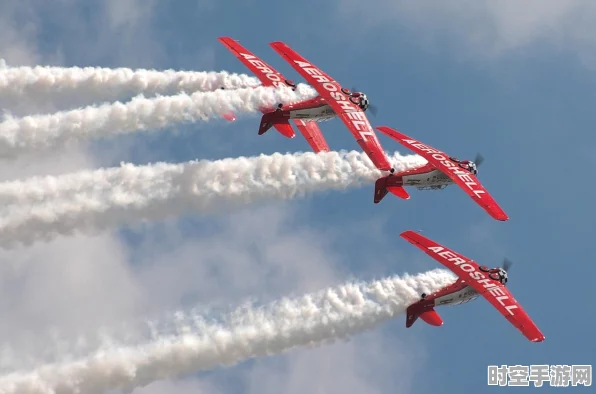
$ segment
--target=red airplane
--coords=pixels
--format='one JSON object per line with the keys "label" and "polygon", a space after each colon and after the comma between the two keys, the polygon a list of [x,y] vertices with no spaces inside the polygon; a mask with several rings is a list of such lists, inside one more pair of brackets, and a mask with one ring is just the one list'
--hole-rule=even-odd
{"label": "red airplane", "polygon": [[[296,85],[293,81],[287,79],[279,72],[271,66],[260,59],[233,39],[229,37],[219,37],[218,40],[223,44],[246,66],[259,78],[263,86],[275,86],[273,87],[285,86],[292,87],[295,91]],[[329,147],[318,126],[317,121],[310,121],[296,118],[292,120],[311,147],[316,152],[326,152],[330,151]],[[283,135],[289,138],[294,138],[295,134],[289,123],[280,123],[272,125]],[[226,119],[231,120],[235,120],[235,116],[231,114],[227,114]],[[263,108],[261,110],[264,114],[271,111],[271,109]],[[262,135],[265,131],[259,130],[259,135]]]}
{"label": "red airplane", "polygon": [[476,162],[457,159],[429,146],[386,126],[382,126],[377,129],[418,154],[428,161],[424,166],[394,174],[390,174],[377,180],[375,186],[374,203],[379,203],[385,196],[389,192],[403,199],[411,198],[403,186],[413,186],[421,190],[431,190],[442,189],[454,183],[461,187],[470,197],[494,218],[501,221],[505,221],[509,218],[488,192],[481,184],[476,176],[478,172],[477,167],[483,161],[482,156],[477,156]]}
{"label": "red airplane", "polygon": [[443,305],[456,305],[471,301],[482,295],[512,324],[527,338],[533,342],[543,342],[545,337],[505,286],[508,280],[507,271],[512,263],[506,259],[502,268],[489,268],[485,266],[479,266],[476,262],[441,245],[413,231],[405,231],[399,235],[454,272],[459,278],[456,282],[437,291],[431,295],[422,294],[421,299],[407,308],[406,327],[411,327],[418,317],[427,323],[434,326],[440,326],[444,323],[433,307]]}
{"label": "red airplane", "polygon": [[[290,138],[296,136],[289,122],[292,119],[315,152],[326,151],[330,150],[319,128],[317,123],[339,117],[353,134],[361,147],[378,169],[393,173],[394,170],[365,114],[366,110],[370,108],[372,113],[376,112],[374,107],[370,105],[366,95],[361,92],[351,92],[282,42],[273,42],[269,44],[318,92],[319,96],[299,103],[287,105],[280,104],[275,108],[262,108],[263,115],[258,133],[260,136],[274,126],[283,135]],[[226,36],[218,39],[231,51],[252,71],[256,74],[265,86],[288,86],[295,89],[296,85],[292,81],[288,80],[280,73],[240,45],[237,41]]]}

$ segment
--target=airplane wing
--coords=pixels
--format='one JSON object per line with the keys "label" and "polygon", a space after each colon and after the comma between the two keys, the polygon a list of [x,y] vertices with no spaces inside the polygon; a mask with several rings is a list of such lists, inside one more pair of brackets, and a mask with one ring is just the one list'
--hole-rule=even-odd
{"label": "airplane wing", "polygon": [[472,260],[445,247],[409,229],[399,235],[454,272],[456,275],[489,301],[496,309],[528,339],[533,342],[542,342],[545,337],[505,286],[499,281],[491,278],[484,272],[480,270],[478,264]]}
{"label": "airplane wing", "polygon": [[307,142],[316,153],[321,152],[329,152],[330,149],[316,121],[303,122],[305,121],[298,119],[294,119],[294,122],[299,130],[303,135]]}
{"label": "airplane wing", "polygon": [[312,85],[319,94],[331,107],[355,137],[357,142],[379,170],[390,171],[392,167],[376,135],[365,114],[358,105],[351,101],[346,89],[342,89],[340,84],[314,65],[300,55],[283,42],[273,42],[269,44],[311,85]]}
{"label": "airplane wing", "polygon": [[284,76],[279,72],[256,56],[237,41],[229,37],[219,37],[218,40],[225,46],[247,67],[257,76],[264,86],[288,86],[292,87],[295,86],[292,81],[286,80]]}
{"label": "airplane wing", "polygon": [[[231,37],[219,37],[218,40],[225,46],[247,67],[257,76],[264,86],[284,86],[295,87],[294,82],[288,80],[278,71],[268,64],[263,61]],[[305,122],[301,120],[294,120],[294,122],[313,150],[317,153],[323,151],[328,152],[330,150],[317,123],[313,121],[309,122]]]}
{"label": "airplane wing", "polygon": [[391,128],[384,126],[379,126],[377,129],[413,151],[423,157],[435,167],[446,175],[465,191],[473,200],[490,214],[494,218],[501,221],[509,220],[507,215],[483,186],[479,181],[476,176],[468,171],[461,168],[455,163],[449,159],[449,156],[443,152],[424,144],[414,139]]}

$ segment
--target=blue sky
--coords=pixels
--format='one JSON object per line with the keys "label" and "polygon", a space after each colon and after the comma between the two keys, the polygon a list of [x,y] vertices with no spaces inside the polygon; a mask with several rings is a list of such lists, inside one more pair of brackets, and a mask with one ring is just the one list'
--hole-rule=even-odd
{"label": "blue sky", "polygon": [[[455,156],[472,158],[481,151],[486,159],[479,171],[479,178],[511,218],[507,223],[494,221],[455,186],[436,192],[412,191],[409,202],[390,197],[374,206],[372,186],[343,193],[327,193],[271,206],[256,206],[218,218],[186,217],[174,222],[120,231],[105,242],[116,243],[122,263],[107,281],[124,274],[134,286],[134,300],[157,286],[150,307],[132,300],[130,310],[172,307],[189,302],[209,302],[210,296],[229,302],[253,295],[274,296],[316,289],[355,277],[367,280],[393,274],[418,273],[439,265],[397,236],[404,230],[415,229],[482,264],[497,267],[505,256],[514,261],[508,287],[547,337],[543,344],[530,343],[483,299],[459,307],[438,309],[446,324],[438,329],[419,322],[406,331],[403,315],[373,332],[354,338],[352,342],[249,363],[172,383],[158,383],[137,392],[190,392],[198,388],[206,392],[295,392],[322,387],[325,392],[399,391],[431,394],[439,384],[443,392],[495,392],[503,388],[486,387],[486,366],[496,364],[590,364],[596,351],[592,285],[594,200],[596,192],[591,175],[596,164],[594,55],[596,47],[584,33],[594,29],[576,15],[592,15],[596,10],[588,2],[570,1],[566,7],[549,1],[509,7],[494,5],[458,8],[462,1],[435,7],[408,2],[381,1],[366,7],[354,1],[285,3],[244,0],[139,2],[130,0],[120,3],[89,1],[76,4],[66,1],[50,7],[34,0],[2,7],[30,24],[7,23],[4,28],[18,40],[0,42],[9,63],[199,70],[249,71],[215,39],[219,36],[230,35],[291,79],[302,80],[267,44],[272,41],[284,41],[346,86],[358,86],[379,108],[378,118],[369,117],[373,126],[387,125]],[[309,150],[302,138],[288,140],[273,132],[257,137],[258,118],[256,114],[231,125],[217,121],[180,126],[149,135],[126,136],[92,145],[86,159],[56,171],[73,170],[79,166],[110,166],[126,160],[141,163],[229,157]],[[206,247],[231,234],[227,270],[250,269],[259,258],[251,255],[252,247],[278,261],[258,272],[268,274],[249,285],[225,273],[214,279],[195,265]],[[355,140],[338,120],[320,125],[332,149],[358,149]],[[171,264],[171,287],[182,272],[206,276],[168,298],[169,288],[158,280],[166,271],[157,264]],[[386,150],[410,153],[383,135],[378,135]],[[208,279],[226,287],[215,295],[206,291]],[[312,243],[316,246],[305,256],[289,255]],[[275,242],[289,242],[289,251],[271,250]],[[234,255],[246,257],[246,264],[238,267]],[[56,249],[70,248],[67,238]],[[297,274],[297,284],[284,269]]]}

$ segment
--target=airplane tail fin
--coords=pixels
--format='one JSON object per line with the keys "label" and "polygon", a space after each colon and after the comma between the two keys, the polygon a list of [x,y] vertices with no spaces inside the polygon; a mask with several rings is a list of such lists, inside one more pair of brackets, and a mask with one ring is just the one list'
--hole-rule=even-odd
{"label": "airplane tail fin", "polygon": [[412,305],[407,308],[406,324],[406,328],[407,328],[411,327],[418,318],[420,316],[415,312],[413,310],[413,306],[415,305]]}
{"label": "airplane tail fin", "polygon": [[411,327],[418,318],[419,317],[428,324],[434,326],[443,326],[443,321],[439,314],[431,307],[420,313],[415,303],[407,308],[406,325],[407,328]]}
{"label": "airplane tail fin", "polygon": [[403,199],[407,200],[411,197],[406,190],[402,187],[403,183],[403,177],[396,175],[389,175],[384,177],[380,178],[375,182],[374,203],[377,204],[390,192],[396,196]]}
{"label": "airplane tail fin", "polygon": [[279,133],[288,138],[295,138],[295,132],[290,124],[287,119],[276,116],[276,112],[272,112],[263,115],[259,128],[258,135],[261,135],[268,131],[273,126]]}

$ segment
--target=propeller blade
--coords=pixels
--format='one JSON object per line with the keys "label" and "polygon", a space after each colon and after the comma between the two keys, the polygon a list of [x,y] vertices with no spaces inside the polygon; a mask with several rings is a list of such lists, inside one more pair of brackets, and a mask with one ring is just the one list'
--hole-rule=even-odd
{"label": "propeller blade", "polygon": [[484,161],[484,157],[479,153],[478,152],[474,161],[477,167],[481,165]]}
{"label": "propeller blade", "polygon": [[502,268],[507,272],[508,272],[510,268],[513,263],[512,261],[506,258],[505,258],[503,262]]}
{"label": "propeller blade", "polygon": [[368,111],[369,111],[374,115],[372,116],[376,116],[378,111],[377,107],[374,105],[369,105],[368,107]]}

